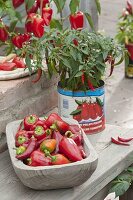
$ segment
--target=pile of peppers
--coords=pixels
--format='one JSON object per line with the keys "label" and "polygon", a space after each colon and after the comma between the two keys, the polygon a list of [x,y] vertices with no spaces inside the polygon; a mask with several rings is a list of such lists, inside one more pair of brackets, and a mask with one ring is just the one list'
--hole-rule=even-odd
{"label": "pile of peppers", "polygon": [[56,113],[51,113],[48,117],[44,119],[40,119],[37,115],[33,114],[25,117],[21,123],[15,136],[15,142],[16,158],[21,161],[25,164],[33,167],[42,166],[60,165],[80,161],[86,158],[86,154],[83,147],[84,143],[82,132],[78,125],[71,125],[62,120],[60,116]]}

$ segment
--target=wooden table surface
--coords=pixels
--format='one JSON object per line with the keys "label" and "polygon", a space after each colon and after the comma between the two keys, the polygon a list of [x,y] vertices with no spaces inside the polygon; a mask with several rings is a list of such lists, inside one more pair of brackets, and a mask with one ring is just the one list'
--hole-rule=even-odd
{"label": "wooden table surface", "polygon": [[[57,190],[43,191],[36,191],[28,188],[23,185],[19,180],[15,174],[11,163],[8,151],[0,154],[0,199],[3,200],[54,200],[93,200],[93,197],[112,180],[133,162],[133,141],[130,146],[121,146],[113,144],[110,141],[111,136],[117,138],[118,134],[124,137],[133,137],[133,130],[119,127],[119,126],[110,125],[106,125],[106,129],[102,132],[94,135],[88,136],[90,140],[95,147],[96,151],[98,152],[99,158],[98,165],[96,170],[93,174],[90,179],[83,184],[79,186],[74,188]],[[98,197],[100,198],[96,200],[102,200],[105,198]]]}

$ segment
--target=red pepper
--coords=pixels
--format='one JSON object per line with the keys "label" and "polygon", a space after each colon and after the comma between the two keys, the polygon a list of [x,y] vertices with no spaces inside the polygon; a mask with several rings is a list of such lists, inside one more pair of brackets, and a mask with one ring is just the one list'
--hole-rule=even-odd
{"label": "red pepper", "polygon": [[38,9],[38,5],[36,0],[35,1],[33,5],[29,10],[26,4],[26,10],[27,14],[36,13]]}
{"label": "red pepper", "polygon": [[12,38],[12,42],[16,47],[21,48],[22,48],[24,43],[28,41],[29,41],[30,37],[30,35],[26,33],[24,34],[20,34],[16,35]]}
{"label": "red pepper", "polygon": [[79,132],[77,133],[81,132],[81,128],[77,125],[76,124],[72,124],[70,126],[69,124],[69,129],[73,134],[77,134],[75,133]]}
{"label": "red pepper", "polygon": [[36,79],[32,80],[32,83],[35,83],[39,81],[42,75],[42,69],[40,67],[37,72],[37,76]]}
{"label": "red pepper", "polygon": [[0,40],[3,42],[7,41],[8,37],[8,32],[5,25],[2,23],[2,25],[1,23],[2,27],[0,27]]}
{"label": "red pepper", "polygon": [[76,39],[74,39],[73,42],[75,45],[76,46],[78,46],[78,40]]}
{"label": "red pepper", "polygon": [[11,62],[3,62],[5,63],[0,63],[0,70],[7,71],[11,71],[15,69],[16,68],[16,64]]}
{"label": "red pepper", "polygon": [[[40,145],[44,140],[51,139],[51,134],[48,135],[45,138],[43,138],[40,140],[37,141],[37,143],[36,143],[36,148],[39,148],[40,149]],[[41,150],[40,151],[41,151]]]}
{"label": "red pepper", "polygon": [[76,29],[77,31],[77,29],[81,30],[83,28],[84,24],[84,16],[83,12],[79,11],[77,13],[73,14],[71,14],[69,18],[71,26],[71,29]]}
{"label": "red pepper", "polygon": [[54,139],[46,139],[48,140],[45,140],[41,143],[40,147],[41,151],[45,152],[45,150],[49,151],[51,153],[55,150],[56,146],[56,140]]}
{"label": "red pepper", "polygon": [[33,114],[34,115],[30,115],[24,118],[24,129],[29,131],[30,129],[31,131],[31,127],[35,125],[37,123],[38,119],[38,117],[37,116]]}
{"label": "red pepper", "polygon": [[53,135],[52,133],[52,138],[56,140],[56,148],[54,152],[56,153],[59,152],[59,144],[63,137],[60,133],[59,131],[54,130]]}
{"label": "red pepper", "polygon": [[114,69],[115,59],[112,59],[111,64],[111,68],[109,76],[109,78],[112,74]]}
{"label": "red pepper", "polygon": [[47,136],[52,134],[52,131],[50,129],[44,130],[43,126],[36,126],[34,133],[34,137],[38,140],[41,140],[47,137]]}
{"label": "red pepper", "polygon": [[41,1],[43,1],[42,4],[42,8],[43,8],[47,5],[45,4],[49,4],[49,0],[37,0],[37,4],[40,9],[41,5]]}
{"label": "red pepper", "polygon": [[44,34],[44,21],[41,17],[40,15],[36,14],[33,19],[32,30],[33,33],[35,37],[41,38]]}
{"label": "red pepper", "polygon": [[16,148],[16,154],[19,155],[23,154],[26,150],[26,147],[24,146],[18,146],[20,147]]}
{"label": "red pepper", "polygon": [[81,77],[82,84],[84,85],[85,81],[85,76],[84,71]]}
{"label": "red pepper", "polygon": [[22,131],[18,131],[15,136],[15,143],[16,147],[23,145],[25,142],[27,144],[29,141],[29,136],[25,130],[20,130]]}
{"label": "red pepper", "polygon": [[118,140],[122,142],[129,142],[133,140],[133,138],[122,138],[118,136]]}
{"label": "red pepper", "polygon": [[56,121],[62,121],[61,117],[56,113],[51,113],[47,119],[45,121],[45,125],[46,123],[47,127],[51,128],[49,127],[53,125],[52,124],[56,123]]}
{"label": "red pepper", "polygon": [[90,90],[94,91],[94,88],[90,80],[88,80],[88,85]]}
{"label": "red pepper", "polygon": [[22,58],[21,58],[17,56],[12,60],[12,63],[15,63],[17,68],[26,68],[26,66]]}
{"label": "red pepper", "polygon": [[42,126],[44,129],[45,130],[49,128],[45,125],[45,120],[40,120],[40,119],[35,123],[37,124],[35,124],[29,129],[34,131],[37,125],[38,126]]}
{"label": "red pepper", "polygon": [[65,133],[65,137],[66,136],[69,138],[73,139],[74,141],[78,146],[82,144],[83,140],[82,135],[78,132],[74,134],[70,131],[68,131]]}
{"label": "red pepper", "polygon": [[111,142],[116,144],[119,145],[129,146],[130,144],[122,142],[119,141],[111,137]]}
{"label": "red pepper", "polygon": [[24,3],[24,0],[12,0],[13,6],[15,8],[19,7],[20,5]]}
{"label": "red pepper", "polygon": [[61,153],[63,153],[66,157],[72,161],[77,162],[75,161],[79,161],[83,159],[81,155],[80,151],[77,145],[73,140],[73,139],[65,137],[64,136],[59,145],[59,149]]}
{"label": "red pepper", "polygon": [[126,10],[130,13],[128,14],[133,14],[133,8],[132,4],[130,0],[127,1],[127,5]]}
{"label": "red pepper", "polygon": [[31,138],[28,145],[26,150],[23,154],[19,155],[16,155],[16,158],[20,160],[23,160],[30,157],[31,153],[35,150],[36,146],[36,139],[35,138]]}
{"label": "red pepper", "polygon": [[51,21],[53,12],[52,8],[48,7],[46,7],[42,9],[42,17],[44,20],[44,24],[47,26],[49,26]]}
{"label": "red pepper", "polygon": [[71,162],[67,159],[69,158],[66,158],[64,155],[60,154],[56,154],[55,156],[54,154],[54,160],[52,161],[52,165],[58,165],[67,164]]}
{"label": "red pepper", "polygon": [[36,13],[30,13],[27,17],[25,24],[25,28],[27,32],[32,32],[33,30],[33,22],[34,18],[36,15]]}
{"label": "red pepper", "polygon": [[28,165],[31,166],[37,167],[38,166],[48,166],[52,164],[51,162],[51,158],[49,157],[45,157],[44,153],[42,152],[37,151],[33,151],[30,157],[30,159],[28,159],[29,161]]}

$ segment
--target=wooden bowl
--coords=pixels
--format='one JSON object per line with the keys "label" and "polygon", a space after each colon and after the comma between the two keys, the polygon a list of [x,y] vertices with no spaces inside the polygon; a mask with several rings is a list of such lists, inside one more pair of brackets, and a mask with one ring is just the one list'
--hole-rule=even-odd
{"label": "wooden bowl", "polygon": [[[17,160],[15,157],[16,153],[14,149],[15,145],[15,140],[14,138],[17,131],[19,125],[22,120],[18,120],[20,121],[15,121],[8,124],[6,128],[7,143],[13,167],[17,175],[24,185],[30,188],[37,190],[57,189],[58,188],[68,188],[76,186],[81,184],[85,182],[92,174],[95,170],[97,166],[98,159],[98,155],[97,154],[84,132],[83,131],[84,144],[84,148],[87,155],[87,158],[86,158],[81,161],[76,162],[68,164],[62,165],[49,166],[31,167],[26,165],[21,161]],[[76,124],[78,123],[74,120],[68,120],[64,119],[70,124]]]}

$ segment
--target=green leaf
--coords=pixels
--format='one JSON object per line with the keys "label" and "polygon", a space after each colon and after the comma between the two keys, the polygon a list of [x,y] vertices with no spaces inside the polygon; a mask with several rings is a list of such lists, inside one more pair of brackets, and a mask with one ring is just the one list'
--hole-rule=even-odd
{"label": "green leaf", "polygon": [[79,6],[80,0],[71,0],[69,6],[71,13],[72,14],[74,14],[77,10],[77,9]]}
{"label": "green leaf", "polygon": [[52,19],[50,23],[50,28],[53,29],[57,28],[58,30],[62,30],[62,26],[59,20],[55,19]]}
{"label": "green leaf", "polygon": [[18,21],[19,20],[15,20],[10,23],[9,32],[13,32],[15,28]]}
{"label": "green leaf", "polygon": [[65,5],[66,1],[67,0],[53,0],[57,8],[57,12],[59,13],[62,12],[63,9]]}
{"label": "green leaf", "polygon": [[101,9],[100,0],[95,0],[95,1],[97,8],[99,14],[101,14]]}
{"label": "green leaf", "polygon": [[129,173],[133,173],[133,167],[128,167],[127,170]]}
{"label": "green leaf", "polygon": [[94,26],[92,18],[90,14],[88,13],[84,13],[89,24],[92,29],[93,30],[94,30]]}
{"label": "green leaf", "polygon": [[84,72],[80,71],[77,73],[76,74],[74,77],[81,77],[83,73]]}
{"label": "green leaf", "polygon": [[113,185],[113,186],[109,191],[109,193],[111,193],[115,192],[116,196],[117,197],[122,195],[129,189],[130,185],[130,183],[126,181],[118,181],[117,183]]}
{"label": "green leaf", "polygon": [[124,174],[120,174],[117,178],[118,180],[130,182],[132,181],[132,175],[127,173],[122,173]]}
{"label": "green leaf", "polygon": [[78,109],[74,111],[69,115],[76,115],[80,114],[82,110],[80,109]]}
{"label": "green leaf", "polygon": [[32,8],[33,4],[34,6],[35,0],[25,0],[26,6],[26,7],[29,11],[30,8]]}
{"label": "green leaf", "polygon": [[75,102],[79,105],[82,105],[82,102],[76,99],[75,98]]}
{"label": "green leaf", "polygon": [[122,56],[118,62],[113,65],[115,66],[120,65],[123,61],[124,60],[124,56]]}

